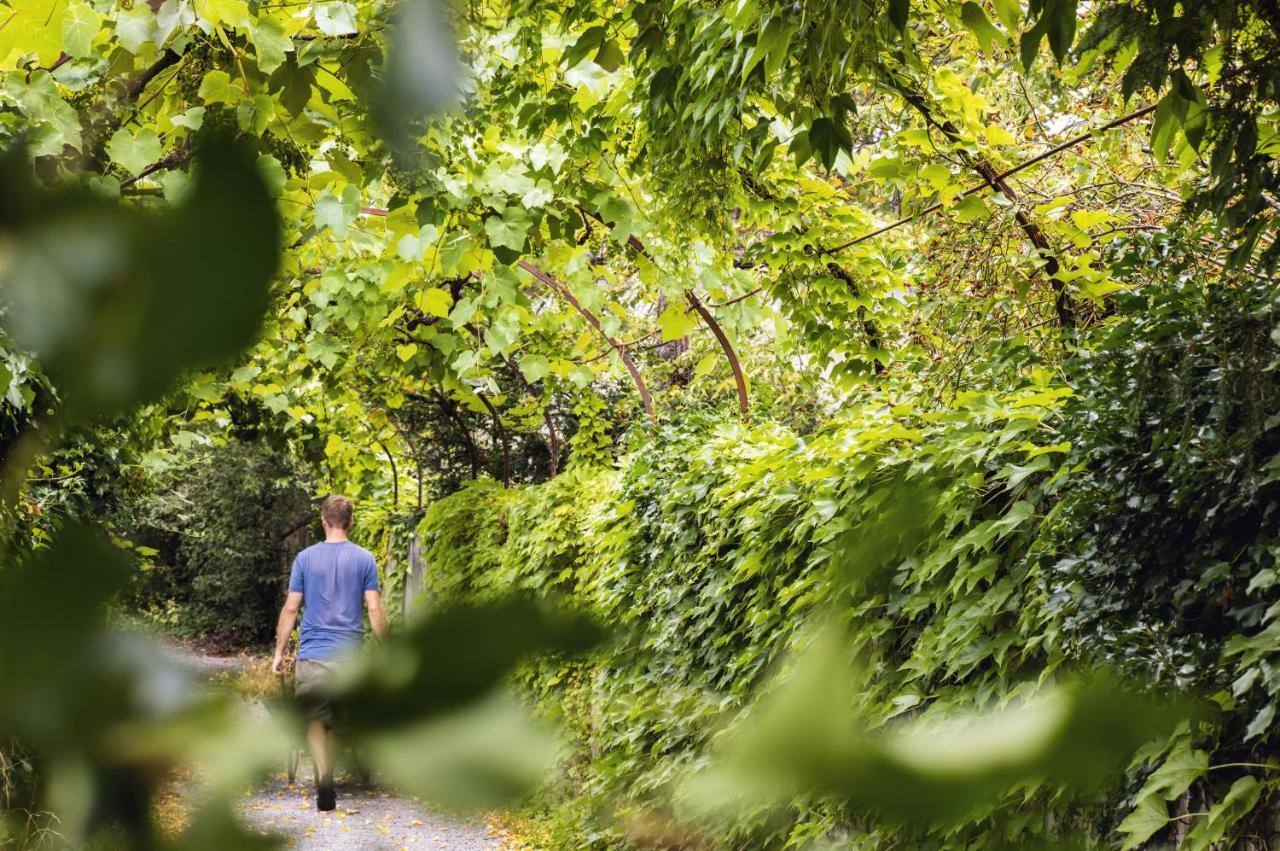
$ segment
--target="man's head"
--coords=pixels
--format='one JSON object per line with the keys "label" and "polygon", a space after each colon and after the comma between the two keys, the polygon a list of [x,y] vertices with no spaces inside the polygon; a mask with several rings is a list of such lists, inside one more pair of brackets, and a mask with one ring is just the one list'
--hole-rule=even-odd
{"label": "man's head", "polygon": [[327,497],[323,502],[321,512],[324,525],[331,529],[349,530],[352,524],[353,508],[353,503],[348,497],[335,494]]}

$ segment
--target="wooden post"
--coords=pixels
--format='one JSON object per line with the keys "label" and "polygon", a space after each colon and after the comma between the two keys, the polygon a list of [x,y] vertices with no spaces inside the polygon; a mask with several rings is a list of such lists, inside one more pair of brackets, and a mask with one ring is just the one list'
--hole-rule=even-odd
{"label": "wooden post", "polygon": [[410,538],[405,583],[404,613],[407,620],[411,616],[419,595],[421,593],[424,568],[421,543],[418,537],[415,535]]}

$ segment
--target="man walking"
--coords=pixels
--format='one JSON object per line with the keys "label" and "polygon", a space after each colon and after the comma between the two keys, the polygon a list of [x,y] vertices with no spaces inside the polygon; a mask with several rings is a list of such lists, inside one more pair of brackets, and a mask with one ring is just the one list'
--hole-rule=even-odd
{"label": "man walking", "polygon": [[352,524],[353,504],[346,496],[332,495],[325,499],[321,511],[326,540],[300,552],[293,563],[287,597],[279,617],[272,671],[278,675],[284,673],[284,655],[300,609],[303,613],[295,678],[295,694],[308,713],[307,741],[319,779],[316,808],[325,812],[336,808],[333,772],[336,753],[333,710],[328,691],[332,672],[337,661],[358,651],[364,634],[362,609],[367,607],[371,627],[379,640],[386,638],[387,626],[380,595],[376,562],[370,552],[349,541],[347,534]]}

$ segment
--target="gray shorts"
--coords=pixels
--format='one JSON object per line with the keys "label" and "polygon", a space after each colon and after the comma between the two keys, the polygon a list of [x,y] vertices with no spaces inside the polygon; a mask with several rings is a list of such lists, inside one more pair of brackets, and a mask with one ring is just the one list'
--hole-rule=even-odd
{"label": "gray shorts", "polygon": [[296,663],[295,674],[295,696],[309,720],[319,720],[331,729],[335,725],[334,712],[331,695],[331,685],[334,668],[334,663],[318,660],[300,660]]}

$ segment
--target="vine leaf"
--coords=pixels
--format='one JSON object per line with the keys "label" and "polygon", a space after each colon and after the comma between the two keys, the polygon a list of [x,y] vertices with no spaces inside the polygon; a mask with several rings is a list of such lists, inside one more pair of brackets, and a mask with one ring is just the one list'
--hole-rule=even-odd
{"label": "vine leaf", "polygon": [[991,54],[997,46],[1006,46],[1006,37],[988,18],[984,10],[977,4],[970,0],[961,7],[961,21],[976,37],[983,51]]}

